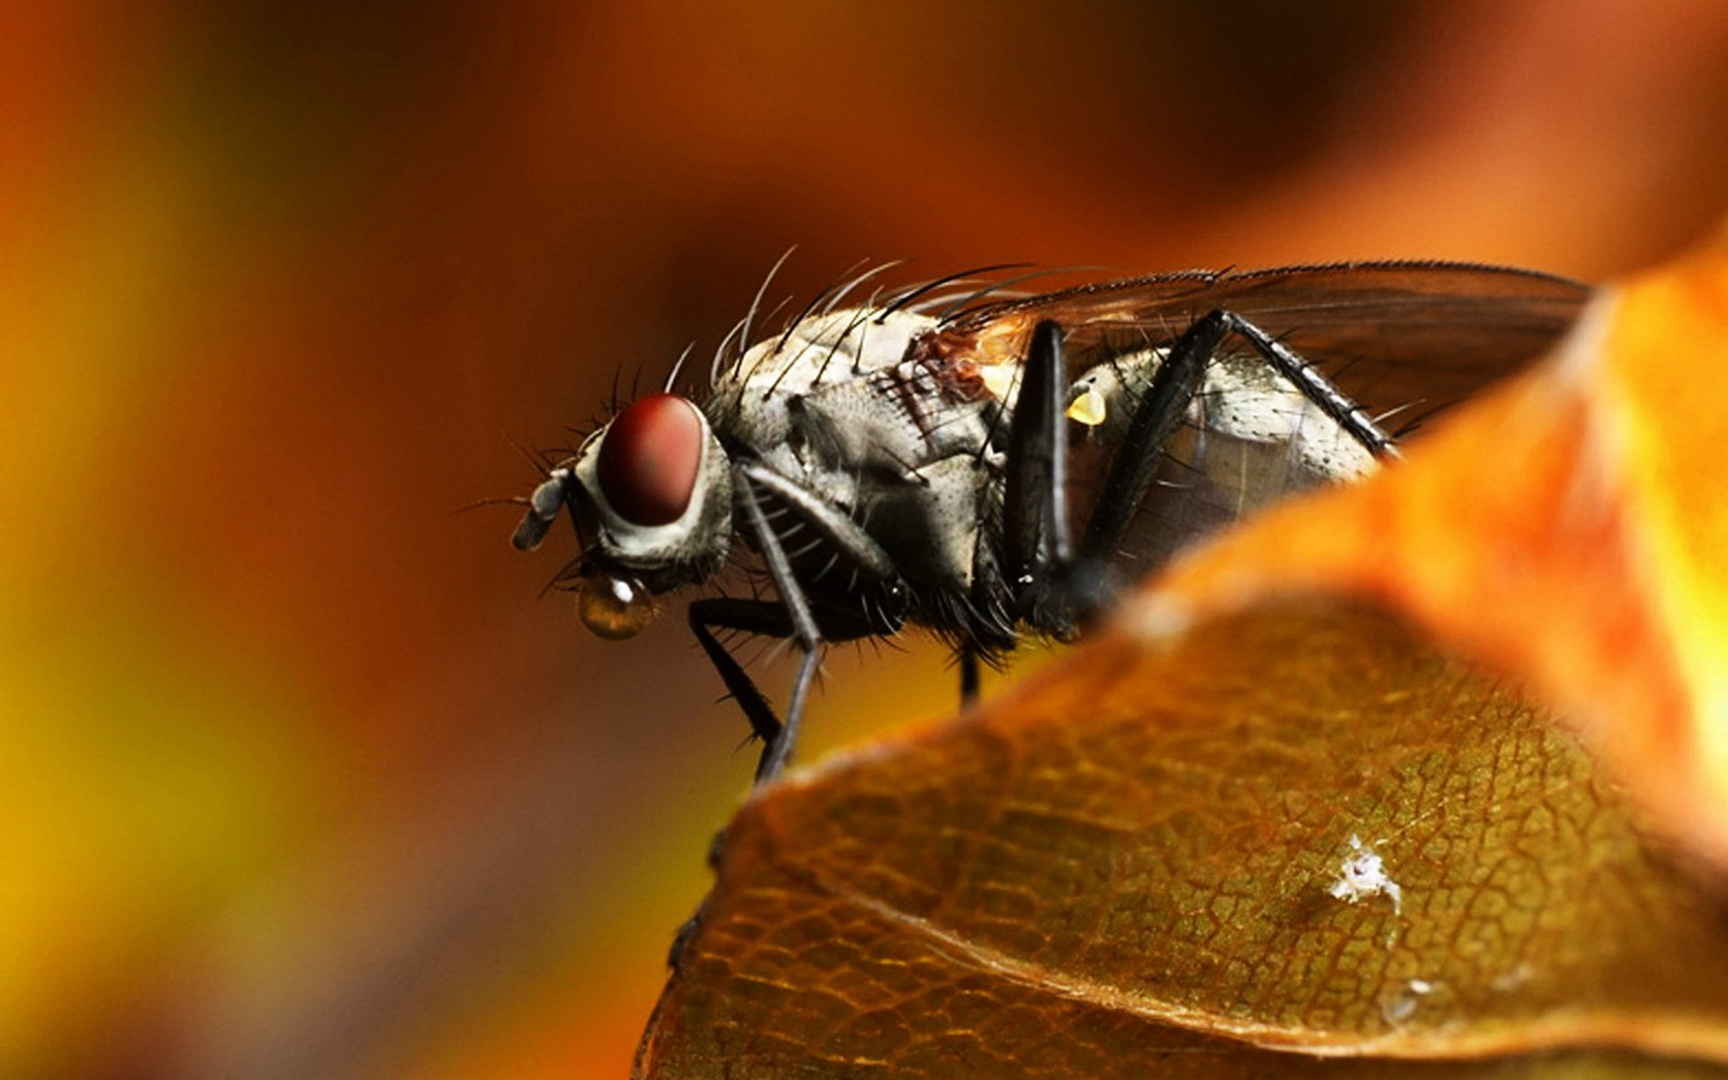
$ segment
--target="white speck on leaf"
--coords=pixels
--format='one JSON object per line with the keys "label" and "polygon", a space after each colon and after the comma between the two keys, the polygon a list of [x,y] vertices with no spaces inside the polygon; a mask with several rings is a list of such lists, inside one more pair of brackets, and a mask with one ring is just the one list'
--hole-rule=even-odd
{"label": "white speck on leaf", "polygon": [[1349,840],[1351,851],[1341,862],[1339,876],[1330,886],[1328,891],[1334,897],[1353,904],[1370,897],[1383,894],[1391,900],[1395,914],[1401,915],[1402,889],[1387,873],[1381,856],[1363,844],[1358,836],[1353,834]]}
{"label": "white speck on leaf", "polygon": [[1425,979],[1413,978],[1407,981],[1400,990],[1383,1001],[1381,1010],[1383,1018],[1391,1025],[1396,1026],[1408,1019],[1415,1013],[1420,999],[1435,991],[1436,984]]}

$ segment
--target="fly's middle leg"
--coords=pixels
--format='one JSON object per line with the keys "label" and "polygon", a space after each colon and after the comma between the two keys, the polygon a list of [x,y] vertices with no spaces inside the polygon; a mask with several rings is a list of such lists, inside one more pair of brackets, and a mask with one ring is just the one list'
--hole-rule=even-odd
{"label": "fly's middle leg", "polygon": [[[726,597],[713,597],[695,601],[689,607],[689,623],[696,638],[750,724],[753,735],[765,744],[756,775],[757,783],[771,778],[784,765],[790,746],[785,733],[787,729],[748,673],[713,632],[716,628],[783,639],[796,636],[795,622],[787,605],[768,601]],[[877,632],[878,627],[863,619],[836,612],[817,610],[812,615],[821,642],[853,640]]]}
{"label": "fly's middle leg", "polygon": [[1050,612],[1048,603],[1052,582],[1064,575],[1073,559],[1067,512],[1067,441],[1064,412],[1067,388],[1061,327],[1047,320],[1034,327],[1010,429],[1003,503],[1003,570],[1022,620],[1063,637],[1060,616]]}
{"label": "fly's middle leg", "polygon": [[[1039,459],[1061,460],[1066,444],[1062,398],[1066,391],[1061,332],[1048,322],[1035,329],[1012,434],[1005,537],[1010,566],[1025,566],[1020,615],[1034,627],[1064,639],[1071,638],[1113,599],[1117,586],[1108,564],[1154,477],[1161,448],[1182,421],[1204,377],[1206,367],[1229,326],[1224,312],[1215,312],[1194,323],[1172,347],[1143,397],[1117,450],[1076,554],[1069,551],[1063,494],[1063,468],[1039,468]],[[1015,526],[1017,482],[1021,500],[1033,498],[1023,489],[1030,484],[1043,485],[1040,528],[1056,541],[1040,547],[1025,525]],[[1019,459],[1029,454],[1033,465],[1027,468]]]}
{"label": "fly's middle leg", "polygon": [[1162,448],[1178,429],[1203,381],[1207,367],[1229,327],[1224,312],[1213,312],[1194,323],[1172,346],[1135,409],[1126,434],[1114,452],[1107,476],[1081,543],[1081,559],[1101,567],[1113,557],[1157,473]]}
{"label": "fly's middle leg", "polygon": [[736,630],[783,638],[790,634],[790,620],[782,607],[759,601],[718,597],[694,601],[688,609],[688,620],[692,632],[720,676],[729,694],[745,714],[754,737],[760,739],[767,748],[778,740],[783,727],[772,707],[739,662],[713,633],[713,629]]}
{"label": "fly's middle leg", "polygon": [[[1101,582],[1091,610],[1101,607],[1115,589],[1106,572],[1154,480],[1162,449],[1183,421],[1218,348],[1227,333],[1241,337],[1277,373],[1376,457],[1397,457],[1393,439],[1378,428],[1366,412],[1309,363],[1253,323],[1232,312],[1217,309],[1195,322],[1173,345],[1138,404],[1125,437],[1116,450],[1078,550],[1076,580]],[[1086,598],[1078,605],[1085,615]]]}

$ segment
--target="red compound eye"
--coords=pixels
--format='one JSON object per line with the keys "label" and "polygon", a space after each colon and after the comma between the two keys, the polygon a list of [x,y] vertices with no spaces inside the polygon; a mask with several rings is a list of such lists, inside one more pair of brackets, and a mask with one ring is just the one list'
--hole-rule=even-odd
{"label": "red compound eye", "polygon": [[611,421],[600,448],[597,469],[600,487],[611,508],[627,521],[644,526],[664,525],[679,519],[688,507],[697,477],[704,441],[704,427],[696,408],[688,400],[674,394],[657,394],[636,401]]}

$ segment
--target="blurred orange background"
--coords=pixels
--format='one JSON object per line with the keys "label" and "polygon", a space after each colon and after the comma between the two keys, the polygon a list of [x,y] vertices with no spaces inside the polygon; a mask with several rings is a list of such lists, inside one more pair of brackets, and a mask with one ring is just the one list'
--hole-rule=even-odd
{"label": "blurred orange background", "polygon": [[[512,553],[508,510],[451,511],[482,496],[523,494],[536,479],[510,441],[556,446],[601,408],[616,370],[658,379],[689,340],[714,345],[782,250],[799,244],[780,285],[806,296],[861,259],[909,258],[904,280],[996,261],[1102,265],[1117,273],[1365,257],[1444,257],[1529,265],[1596,280],[1682,249],[1728,207],[1728,7],[1717,0],[1452,0],[1422,3],[1113,3],[1078,11],[967,0],[943,5],[613,2],[563,5],[385,5],[343,14],[225,5],[16,5],[0,15],[0,381],[8,510],[0,537],[0,830],[0,1075],[98,1077],[620,1077],[659,987],[670,934],[705,891],[704,847],[745,790],[755,754],[736,749],[746,727],[675,616],[623,646],[588,638],[560,596],[535,597],[562,559]],[[802,756],[953,706],[953,676],[941,651],[908,635],[905,651],[835,651]]]}

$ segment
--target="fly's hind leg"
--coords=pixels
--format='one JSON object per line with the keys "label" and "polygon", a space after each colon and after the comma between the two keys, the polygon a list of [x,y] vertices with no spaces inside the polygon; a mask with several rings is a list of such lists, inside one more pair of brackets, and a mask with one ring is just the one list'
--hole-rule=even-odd
{"label": "fly's hind leg", "polygon": [[1362,407],[1345,394],[1312,365],[1255,324],[1230,311],[1215,311],[1208,318],[1219,318],[1227,330],[1243,338],[1267,364],[1376,458],[1397,458],[1401,456],[1394,439],[1380,428]]}

